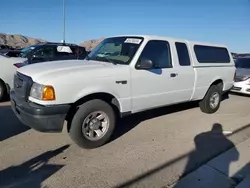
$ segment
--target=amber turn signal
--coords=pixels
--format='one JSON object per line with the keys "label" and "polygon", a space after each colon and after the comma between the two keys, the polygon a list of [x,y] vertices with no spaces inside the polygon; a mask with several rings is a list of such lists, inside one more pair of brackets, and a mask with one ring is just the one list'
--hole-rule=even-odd
{"label": "amber turn signal", "polygon": [[56,99],[55,94],[54,88],[51,86],[44,86],[43,91],[42,100],[55,100]]}

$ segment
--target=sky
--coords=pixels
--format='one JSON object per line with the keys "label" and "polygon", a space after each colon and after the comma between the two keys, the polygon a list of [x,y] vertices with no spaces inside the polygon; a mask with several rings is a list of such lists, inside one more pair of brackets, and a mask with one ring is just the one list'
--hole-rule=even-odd
{"label": "sky", "polygon": [[[223,44],[227,45],[231,51],[241,53],[250,52],[250,0],[65,0],[66,24],[66,42],[79,44],[86,40],[95,39],[116,35],[139,34],[158,35],[185,39]],[[0,33],[16,34],[20,34],[31,37],[38,38],[50,41],[61,41],[63,38],[63,0],[0,0]]]}

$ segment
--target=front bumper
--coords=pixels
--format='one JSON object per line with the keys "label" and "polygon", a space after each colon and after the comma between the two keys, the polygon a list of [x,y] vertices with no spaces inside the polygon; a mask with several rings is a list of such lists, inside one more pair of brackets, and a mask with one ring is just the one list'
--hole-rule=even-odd
{"label": "front bumper", "polygon": [[231,90],[232,92],[245,94],[250,95],[250,85],[246,84],[243,80],[242,82],[235,82],[233,88]]}
{"label": "front bumper", "polygon": [[63,128],[64,121],[67,113],[70,107],[70,105],[61,105],[47,106],[43,106],[33,103],[18,99],[13,91],[10,92],[11,105],[12,109],[18,118],[23,124],[28,126],[38,131],[43,132],[61,132]]}

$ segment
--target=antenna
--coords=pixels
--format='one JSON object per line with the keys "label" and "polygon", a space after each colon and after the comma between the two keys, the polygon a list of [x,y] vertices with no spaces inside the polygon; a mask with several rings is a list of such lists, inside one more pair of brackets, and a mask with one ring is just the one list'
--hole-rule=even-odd
{"label": "antenna", "polygon": [[63,43],[65,43],[65,0],[63,0]]}

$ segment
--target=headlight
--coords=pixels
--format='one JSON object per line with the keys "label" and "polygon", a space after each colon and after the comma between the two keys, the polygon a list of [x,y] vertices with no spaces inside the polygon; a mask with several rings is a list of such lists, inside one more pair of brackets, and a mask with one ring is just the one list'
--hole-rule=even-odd
{"label": "headlight", "polygon": [[248,76],[244,76],[243,78],[242,76],[242,81],[245,81],[249,79],[250,77]]}
{"label": "headlight", "polygon": [[247,85],[250,85],[250,78],[248,78],[247,81]]}
{"label": "headlight", "polygon": [[33,83],[32,88],[31,86],[30,96],[37,99],[42,100],[55,100],[55,92],[53,87],[52,86],[42,85],[37,83]]}
{"label": "headlight", "polygon": [[250,85],[250,77],[248,76],[244,76],[243,78],[242,76],[242,81],[246,82],[245,83],[245,84]]}

